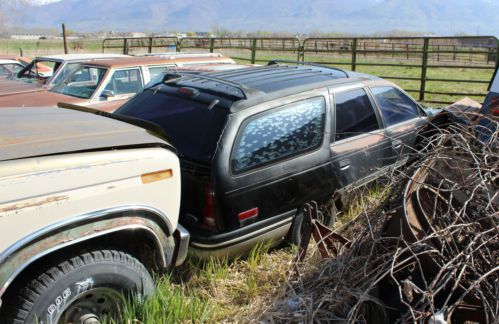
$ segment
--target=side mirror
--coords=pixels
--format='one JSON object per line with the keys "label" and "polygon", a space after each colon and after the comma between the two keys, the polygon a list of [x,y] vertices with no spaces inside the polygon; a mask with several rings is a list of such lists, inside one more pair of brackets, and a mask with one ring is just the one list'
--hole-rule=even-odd
{"label": "side mirror", "polygon": [[105,98],[106,100],[112,97],[115,97],[115,93],[113,91],[109,90],[103,90],[100,96],[101,98]]}

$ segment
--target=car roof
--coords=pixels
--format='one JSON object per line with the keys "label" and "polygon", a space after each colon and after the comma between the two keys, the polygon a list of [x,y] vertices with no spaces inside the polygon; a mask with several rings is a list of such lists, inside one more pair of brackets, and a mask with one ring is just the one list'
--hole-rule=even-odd
{"label": "car roof", "polygon": [[162,53],[149,53],[137,55],[135,56],[144,57],[152,57],[150,56],[158,57],[162,57],[179,58],[202,57],[210,58],[214,58],[222,60],[223,58],[225,62],[231,63],[235,63],[235,61],[229,57],[217,52],[213,53],[202,53],[182,52],[166,52]]}
{"label": "car roof", "polygon": [[146,144],[157,144],[168,145],[165,141],[151,134],[144,129],[127,123],[85,112],[59,108],[1,108],[0,113],[0,161],[72,152]]}
{"label": "car roof", "polygon": [[175,56],[132,56],[128,57],[112,58],[104,60],[94,61],[88,62],[84,62],[81,64],[103,67],[108,68],[112,67],[114,68],[134,66],[149,65],[157,65],[183,63],[189,64],[196,63],[201,63],[205,64],[210,63],[214,63],[225,60],[227,57],[214,57],[202,55],[198,56],[181,57]]}
{"label": "car roof", "polygon": [[0,59],[0,64],[16,64],[21,65],[18,61],[6,59]]}
{"label": "car roof", "polygon": [[341,85],[368,80],[381,80],[377,77],[369,75],[346,71],[337,68],[305,64],[290,65],[286,64],[272,64],[267,66],[208,73],[203,73],[196,75],[182,75],[182,78],[175,82],[175,75],[166,76],[166,79],[174,80],[165,83],[175,83],[179,86],[191,87],[214,92],[232,97],[237,98],[231,109],[233,111],[277,98],[292,94],[328,86]]}
{"label": "car roof", "polygon": [[84,54],[67,54],[51,55],[35,57],[37,61],[46,60],[69,61],[78,61],[83,60],[100,59],[109,58],[124,57],[128,57],[128,55],[118,54],[109,54],[97,53],[93,53],[89,54],[88,53]]}

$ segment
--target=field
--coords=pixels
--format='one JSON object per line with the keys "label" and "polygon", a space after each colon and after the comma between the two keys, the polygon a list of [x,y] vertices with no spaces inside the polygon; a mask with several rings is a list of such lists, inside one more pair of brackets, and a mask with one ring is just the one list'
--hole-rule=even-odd
{"label": "field", "polygon": [[[479,102],[483,101],[488,86],[487,81],[491,79],[495,62],[490,60],[490,52],[475,48],[461,49],[454,47],[454,52],[439,45],[430,51],[426,79],[442,80],[454,80],[453,82],[445,81],[426,81],[424,100],[420,100],[421,78],[422,73],[420,48],[405,52],[396,50],[378,53],[360,50],[356,60],[356,71],[381,76],[389,79],[405,89],[416,99],[431,106],[446,106],[438,102],[454,102],[467,96]],[[59,54],[63,52],[63,45],[61,40],[41,40],[35,41],[0,39],[0,54],[18,54],[21,48],[24,55],[32,57],[40,55],[53,54]],[[333,51],[329,53],[307,50],[304,57],[305,61],[335,66],[349,70],[352,69],[352,57],[350,52]],[[233,57],[240,63],[250,63],[252,54],[250,50],[229,48],[231,46],[248,46],[241,40],[235,44],[228,42],[222,42],[219,48],[215,47],[214,51],[223,53]],[[273,59],[298,60],[297,52],[287,49],[283,51],[268,51],[259,49],[255,53],[255,63],[264,64]],[[69,53],[80,53],[84,52],[95,53],[102,52],[102,40],[70,40],[68,44]],[[183,47],[183,51],[197,51],[205,52],[209,50],[209,45],[202,42],[201,48],[191,44]],[[147,48],[131,48],[130,53],[146,53]],[[172,50],[159,47],[154,49],[159,53]],[[106,49],[106,52],[123,52],[118,49]],[[294,46],[287,43],[282,46]],[[392,44],[394,50],[396,44]]]}

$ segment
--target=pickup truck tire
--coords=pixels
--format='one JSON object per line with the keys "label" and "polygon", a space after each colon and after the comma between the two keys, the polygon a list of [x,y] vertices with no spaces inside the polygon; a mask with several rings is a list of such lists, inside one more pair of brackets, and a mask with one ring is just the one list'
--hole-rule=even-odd
{"label": "pickup truck tire", "polygon": [[43,272],[35,279],[27,280],[27,284],[20,290],[10,307],[12,319],[9,323],[38,323],[42,324],[71,322],[89,324],[100,323],[103,318],[112,318],[119,321],[119,310],[124,297],[137,293],[139,297],[151,294],[154,287],[153,279],[142,263],[132,256],[124,252],[113,250],[98,250],[68,258]]}

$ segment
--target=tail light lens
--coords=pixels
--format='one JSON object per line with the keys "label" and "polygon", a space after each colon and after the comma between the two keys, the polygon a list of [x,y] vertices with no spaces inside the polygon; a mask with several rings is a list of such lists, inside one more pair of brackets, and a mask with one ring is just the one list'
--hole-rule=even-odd
{"label": "tail light lens", "polygon": [[215,196],[213,184],[210,182],[206,182],[204,188],[204,197],[203,216],[202,223],[204,227],[211,229],[216,229],[216,223],[215,216],[216,218],[215,200]]}

